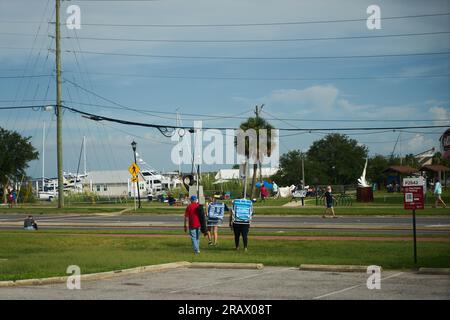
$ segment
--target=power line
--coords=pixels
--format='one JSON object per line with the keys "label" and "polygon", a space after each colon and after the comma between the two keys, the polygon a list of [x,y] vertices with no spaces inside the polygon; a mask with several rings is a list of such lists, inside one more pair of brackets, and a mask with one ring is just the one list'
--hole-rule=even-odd
{"label": "power line", "polygon": [[[273,22],[251,23],[218,24],[119,24],[97,23],[83,23],[83,26],[97,26],[120,27],[155,27],[162,28],[166,27],[173,28],[188,28],[193,27],[197,28],[206,27],[246,27],[269,26],[301,25],[314,24],[339,23],[352,22],[356,22],[367,21],[367,17],[363,18],[346,19],[324,20],[295,21],[287,22]],[[388,20],[405,19],[416,18],[433,17],[446,16],[450,15],[450,13],[436,13],[434,14],[429,14],[411,15],[401,16],[383,17],[383,20]]]}
{"label": "power line", "polygon": [[51,77],[55,75],[47,74],[45,75],[32,75],[14,76],[0,76],[0,79],[12,79],[29,78],[36,78],[47,77]]}
{"label": "power line", "polygon": [[[266,42],[289,42],[312,41],[342,40],[359,39],[374,39],[379,38],[402,37],[420,36],[437,35],[449,34],[450,31],[439,31],[437,32],[416,33],[396,34],[361,36],[330,37],[302,38],[276,39],[236,39],[218,40],[208,39],[204,40],[196,39],[147,39],[114,38],[94,37],[78,37],[78,39],[83,40],[106,41],[138,42],[154,42],[177,43],[243,43]],[[63,37],[63,39],[74,39],[74,37],[68,36],[67,37]]]}
{"label": "power line", "polygon": [[[266,117],[264,119],[272,121],[283,121],[306,122],[352,122],[356,123],[365,122],[445,122],[450,121],[450,119],[377,119],[314,119],[284,118],[279,118],[272,115],[271,119]],[[178,113],[184,117],[194,117],[213,118],[213,120],[228,119],[235,119],[245,120],[249,119],[246,117],[235,115],[214,115],[190,113]],[[128,110],[142,113],[143,112],[147,113],[151,116],[153,113],[160,114],[164,114],[173,115],[173,112],[161,111],[145,109],[144,107],[134,107],[128,106],[126,110]],[[117,107],[100,104],[95,104],[72,101],[66,100],[65,103],[70,104],[82,105],[110,109],[120,109],[124,110],[123,107]],[[176,120],[176,117],[171,117],[170,120]],[[242,113],[247,113],[252,110],[248,110]]]}
{"label": "power line", "polygon": [[[175,75],[133,74],[102,72],[89,72],[89,74],[96,75],[128,77],[164,79],[174,79],[197,80],[218,80],[261,81],[315,81],[356,80],[372,80],[395,79],[409,79],[432,78],[450,77],[450,74],[441,74],[419,75],[391,75],[369,76],[332,77],[249,77],[227,76],[193,76]],[[70,73],[76,71],[70,70],[65,70],[64,73]]]}
{"label": "power line", "polygon": [[88,54],[99,55],[119,56],[138,57],[160,58],[179,59],[193,59],[216,60],[301,60],[336,59],[344,59],[367,58],[384,58],[395,57],[416,56],[439,55],[445,55],[450,54],[450,51],[440,52],[427,52],[409,53],[387,54],[358,55],[327,56],[308,56],[286,57],[241,57],[219,56],[194,56],[172,55],[161,55],[143,54],[121,53],[106,52],[86,51],[76,51],[66,50],[66,52],[72,52]]}
{"label": "power line", "polygon": [[[339,131],[379,131],[383,130],[386,132],[395,132],[400,131],[404,132],[415,133],[410,131],[405,131],[408,129],[420,129],[443,128],[448,128],[448,125],[423,125],[421,126],[406,126],[384,127],[358,127],[336,128],[276,128],[276,130],[283,131],[318,133],[323,133]],[[195,129],[191,126],[165,125],[153,124],[130,121],[98,115],[79,110],[75,108],[61,105],[62,108],[69,111],[80,114],[86,118],[95,121],[106,121],[129,125],[154,128],[160,130],[163,134],[176,129],[185,129],[190,130]],[[28,109],[41,110],[45,107],[41,105],[34,105],[30,106],[0,107],[0,110],[17,109]],[[204,127],[203,130],[235,130],[239,128],[227,127]]]}
{"label": "power line", "polygon": [[[291,21],[289,22],[271,22],[249,23],[219,24],[119,24],[97,23],[87,23],[83,22],[83,26],[97,26],[120,27],[168,27],[172,28],[189,27],[193,27],[197,28],[204,27],[246,27],[269,26],[297,25],[318,24],[335,23],[358,22],[367,21],[367,17],[363,18],[343,19],[321,20]],[[450,15],[448,11],[447,13],[436,13],[428,14],[410,15],[400,16],[382,17],[383,20],[411,19],[416,18],[441,17]],[[39,21],[25,20],[0,20],[0,23],[30,24],[35,24],[40,23]],[[121,1],[119,0],[102,0],[105,1]],[[48,22],[51,24],[55,24],[55,22]],[[90,2],[90,0],[85,0],[83,1]],[[154,0],[146,0],[150,2]],[[140,0],[133,0],[136,1]]]}
{"label": "power line", "polygon": [[[271,114],[272,118],[265,117],[264,120],[275,121],[279,121],[286,122],[284,121],[305,122],[328,122],[326,123],[335,122],[357,123],[366,122],[393,122],[391,123],[400,122],[450,122],[450,118],[442,119],[309,119],[287,118],[278,118]],[[143,113],[150,115],[154,113],[159,114],[166,114],[170,115],[174,113],[172,112],[151,110],[133,107],[127,107],[120,104],[117,107],[90,103],[85,103],[65,100],[64,103],[91,106],[119,110],[126,110]],[[214,115],[190,113],[178,113],[184,117],[200,117],[218,119],[236,119],[245,120],[249,118],[237,115]],[[21,106],[17,107],[9,106],[0,106],[0,109],[12,109],[43,108],[43,105],[32,105],[30,106]],[[12,102],[15,100],[0,100],[0,102]],[[23,100],[26,101],[50,101],[48,100]],[[249,113],[252,110],[247,110],[239,114]],[[173,117],[166,119],[175,120],[177,119]],[[53,106],[53,104],[46,104],[46,106]],[[423,132],[409,132],[412,133],[425,133]],[[99,96],[102,100],[107,98]],[[86,90],[80,86],[77,87],[81,89]],[[310,130],[308,129],[298,129],[301,130]],[[266,115],[270,113],[265,111]],[[417,128],[416,126],[411,128]]]}
{"label": "power line", "polygon": [[[424,125],[422,126],[407,126],[385,127],[361,127],[339,128],[277,128],[277,130],[282,131],[304,131],[308,132],[317,131],[362,131],[385,130],[393,130],[416,129],[444,128],[446,128],[449,126],[447,125]],[[107,117],[85,112],[71,107],[63,106],[64,108],[73,112],[78,113],[86,117],[91,120],[98,121],[107,121],[119,123],[127,125],[140,126],[145,127],[156,128],[160,131],[166,129],[186,129],[190,130],[195,128],[188,126],[183,126],[163,125],[143,123]],[[234,130],[238,128],[226,127],[206,127],[202,130],[210,130],[214,129],[219,130]]]}

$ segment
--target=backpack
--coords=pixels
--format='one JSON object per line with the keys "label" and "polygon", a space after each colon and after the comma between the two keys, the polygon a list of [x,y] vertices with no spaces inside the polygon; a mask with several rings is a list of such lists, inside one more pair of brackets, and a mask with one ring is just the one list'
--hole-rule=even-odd
{"label": "backpack", "polygon": [[225,204],[221,203],[210,203],[208,207],[208,218],[214,220],[223,220],[224,216],[225,208]]}
{"label": "backpack", "polygon": [[207,232],[206,218],[205,217],[204,209],[203,205],[199,205],[197,208],[197,213],[199,217],[200,223],[200,229],[203,234],[206,234]]}
{"label": "backpack", "polygon": [[251,221],[253,212],[253,205],[252,201],[245,199],[237,199],[234,201],[233,208],[233,217],[235,222],[243,222],[248,223]]}

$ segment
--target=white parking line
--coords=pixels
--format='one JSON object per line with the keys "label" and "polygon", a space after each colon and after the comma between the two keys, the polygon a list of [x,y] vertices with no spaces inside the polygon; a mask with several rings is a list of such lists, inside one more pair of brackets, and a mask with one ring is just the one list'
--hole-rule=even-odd
{"label": "white parking line", "polygon": [[[363,284],[355,285],[341,290],[335,291],[319,296],[313,298],[313,300],[319,299],[333,295],[351,290],[365,285],[365,283]],[[403,272],[399,272],[399,273],[394,274],[385,278],[382,278],[381,281],[386,280],[391,278],[396,277],[402,274],[403,274]]]}
{"label": "white parking line", "polygon": [[296,268],[288,267],[290,268],[284,268],[280,270],[271,271],[267,272],[263,272],[243,277],[241,277],[233,279],[227,279],[226,281],[222,281],[214,282],[199,286],[187,288],[179,290],[170,291],[169,293],[174,294],[172,293],[177,293],[194,290],[221,284],[226,283],[228,283],[232,281],[237,281],[241,280],[248,279],[264,275],[270,274],[287,271],[288,270],[296,270]]}

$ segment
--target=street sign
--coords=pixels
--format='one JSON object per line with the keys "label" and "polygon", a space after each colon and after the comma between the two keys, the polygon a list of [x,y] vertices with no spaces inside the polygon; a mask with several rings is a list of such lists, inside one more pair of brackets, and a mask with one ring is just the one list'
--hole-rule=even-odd
{"label": "street sign", "polygon": [[417,247],[416,224],[416,209],[424,209],[424,188],[427,186],[423,177],[419,177],[417,178],[404,178],[403,181],[404,203],[404,209],[408,210],[412,210],[413,224],[413,237],[414,259],[414,263],[417,264]]}
{"label": "street sign", "polygon": [[128,170],[133,177],[136,177],[139,172],[140,172],[140,168],[135,164],[137,163],[132,163],[129,168]]}
{"label": "street sign", "polygon": [[403,181],[403,187],[416,186],[422,186],[423,188],[423,192],[425,195],[426,191],[426,181],[424,177],[418,177],[414,178],[404,178]]}
{"label": "street sign", "polygon": [[405,210],[409,210],[424,209],[424,199],[423,186],[405,186],[403,187],[404,193],[404,208]]}

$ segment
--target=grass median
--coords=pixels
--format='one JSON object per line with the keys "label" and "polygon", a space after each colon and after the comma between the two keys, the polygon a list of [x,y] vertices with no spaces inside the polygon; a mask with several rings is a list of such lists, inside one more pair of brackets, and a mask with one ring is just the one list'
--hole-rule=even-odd
{"label": "grass median", "polygon": [[[72,233],[67,231],[63,234],[20,232],[0,232],[0,280],[11,280],[60,276],[65,275],[66,268],[70,265],[78,265],[84,273],[91,273],[178,261],[260,263],[270,266],[298,266],[302,264],[335,264],[380,265],[387,269],[408,269],[414,267],[412,260],[412,243],[407,241],[306,241],[260,240],[249,238],[249,252],[233,251],[234,246],[231,239],[222,239],[219,247],[208,247],[205,239],[201,241],[201,254],[196,256],[192,253],[189,237],[114,237],[102,235]],[[444,242],[418,242],[419,267],[450,267],[450,245]]]}

